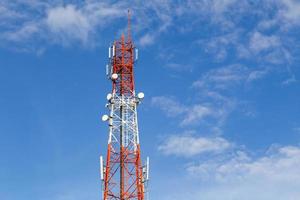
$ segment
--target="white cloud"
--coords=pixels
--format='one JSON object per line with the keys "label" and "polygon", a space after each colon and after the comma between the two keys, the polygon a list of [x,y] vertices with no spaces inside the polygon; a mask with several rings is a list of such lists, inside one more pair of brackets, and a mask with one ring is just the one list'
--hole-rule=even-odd
{"label": "white cloud", "polygon": [[282,85],[287,85],[298,82],[298,81],[293,74],[292,76],[282,82]]}
{"label": "white cloud", "polygon": [[177,63],[167,63],[165,66],[168,68],[175,70],[181,71],[179,70],[185,70],[191,68],[190,66]]}
{"label": "white cloud", "polygon": [[[14,33],[21,29],[24,24],[32,23],[42,24],[45,20],[47,25],[39,27],[41,35],[47,35],[48,37],[45,41],[53,41],[65,39],[70,37],[76,41],[69,41],[70,42],[94,43],[96,41],[91,38],[109,25],[113,24],[112,20],[118,17],[126,15],[126,9],[131,8],[136,23],[132,25],[140,39],[140,45],[151,45],[162,34],[166,34],[170,31],[178,30],[174,26],[178,28],[176,20],[188,18],[190,23],[196,27],[198,19],[208,19],[208,24],[212,23],[213,26],[219,26],[216,32],[220,31],[211,41],[208,48],[216,54],[219,60],[223,60],[229,55],[227,47],[231,45],[238,45],[240,38],[245,36],[245,30],[237,23],[242,16],[247,15],[251,15],[267,12],[268,4],[274,5],[274,8],[279,3],[271,1],[264,2],[259,11],[253,9],[253,4],[247,0],[239,1],[233,0],[189,1],[185,4],[176,3],[167,1],[135,2],[111,2],[107,1],[103,2],[96,1],[74,2],[63,6],[60,1],[44,1],[42,2],[34,0],[22,1],[13,1],[4,0],[4,3],[0,4],[0,20],[2,16],[10,21],[5,25],[14,24],[15,27],[9,32]],[[281,4],[275,12],[280,11],[282,18],[296,21],[299,17],[299,3],[291,0],[280,0]],[[50,27],[52,31],[48,33],[46,29]],[[147,33],[151,27],[151,35]],[[37,37],[34,33],[31,37]],[[20,10],[22,5],[25,9]],[[219,40],[213,42],[214,39]],[[237,29],[238,33],[235,36]],[[28,40],[30,35],[28,33]]]}
{"label": "white cloud", "polygon": [[203,122],[209,119],[218,120],[222,121],[226,114],[227,114],[225,110],[220,108],[216,109],[212,108],[213,107],[208,104],[202,103],[196,103],[188,105],[180,103],[176,99],[172,97],[163,96],[159,96],[157,97],[153,97],[151,101],[152,105],[159,108],[160,109],[169,117],[179,117],[181,120],[180,125],[182,126],[195,125],[199,125]]}
{"label": "white cloud", "polygon": [[70,39],[71,38],[76,39],[82,42],[82,43],[86,43],[88,40],[89,34],[92,28],[90,23],[85,15],[73,5],[68,5],[65,7],[59,7],[53,8],[48,11],[48,16],[47,14],[46,22],[49,28],[52,32],[60,37],[62,41],[65,41]]}
{"label": "white cloud", "polygon": [[212,10],[217,13],[223,13],[223,12],[228,10],[230,6],[236,3],[238,1],[234,0],[224,0],[218,1],[220,0],[215,0],[210,2],[212,2]]}
{"label": "white cloud", "polygon": [[211,70],[201,76],[201,78],[193,83],[193,86],[197,88],[208,88],[223,89],[227,89],[231,86],[239,84],[241,81],[245,80],[248,76],[249,70],[247,67],[240,65],[231,65],[229,66],[223,67]]}
{"label": "white cloud", "polygon": [[264,31],[266,30],[270,30],[268,29],[273,28],[278,25],[278,20],[277,18],[274,18],[270,19],[264,19],[259,22],[257,26],[257,29],[260,30]]}
{"label": "white cloud", "polygon": [[[104,28],[105,28],[112,25],[116,19],[122,17],[126,20],[127,15],[127,11],[128,7],[126,3],[121,2],[113,3],[105,2],[93,1],[89,1],[84,4],[84,6],[81,10],[84,14],[92,26],[93,30],[93,32],[100,31]],[[126,25],[126,23],[123,24]]]}
{"label": "white cloud", "polygon": [[[177,24],[173,22],[179,17],[192,16],[197,20],[197,16],[209,16],[201,14],[205,12],[214,17],[221,19],[222,14],[237,1],[235,0],[209,1],[199,1],[201,2],[190,1],[185,4],[175,4],[167,1],[163,2],[159,1],[143,2],[119,2],[115,3],[107,1],[105,2],[94,1],[76,2],[62,5],[61,1],[48,1],[42,2],[34,0],[12,2],[7,0],[4,0],[3,6],[0,5],[0,16],[12,16],[10,23],[15,23],[17,15],[22,12],[22,17],[16,25],[15,29],[10,31],[14,32],[22,27],[24,22],[28,22],[41,24],[44,20],[56,36],[54,37],[64,38],[71,37],[84,42],[88,39],[91,32],[99,31],[99,27],[105,27],[112,24],[112,19],[126,15],[127,8],[131,8],[134,18],[137,22],[133,27],[138,35],[143,35],[140,39],[141,45],[149,45],[154,43],[154,41],[160,34],[167,33],[173,25]],[[41,31],[47,33],[46,26],[40,26]],[[143,32],[149,30],[149,26],[153,30],[151,35]],[[19,12],[20,7],[25,8]],[[50,39],[54,36],[48,35]]]}
{"label": "white cloud", "polygon": [[13,42],[21,48],[32,48],[32,46],[46,45],[54,43],[62,45],[70,44],[70,45],[79,43],[85,46],[94,46],[98,44],[96,40],[100,31],[115,19],[126,14],[125,4],[119,3],[112,4],[108,2],[87,1],[82,3],[76,3],[63,5],[57,1],[52,1],[40,2],[33,0],[27,1],[18,1],[12,2],[6,1],[2,4],[0,4],[0,15],[2,30],[0,30],[0,39],[5,42],[1,42],[3,46],[10,42]]}
{"label": "white cloud", "polygon": [[152,34],[146,33],[148,34],[146,34],[140,38],[138,44],[139,42],[139,45],[143,47],[144,46],[150,45],[154,43],[155,39],[155,36]]}
{"label": "white cloud", "polygon": [[224,151],[228,149],[233,145],[223,138],[219,137],[197,137],[189,135],[176,135],[168,138],[167,139],[164,143],[160,145],[158,149],[164,154],[167,155],[174,155],[178,156],[191,157],[197,155],[199,155],[205,153],[219,153]]}
{"label": "white cloud", "polygon": [[211,70],[203,74],[198,80],[194,81],[193,86],[195,88],[203,89],[209,91],[217,91],[231,89],[235,88],[239,86],[243,86],[245,83],[249,83],[255,80],[261,79],[262,78],[267,75],[270,71],[271,70],[267,67],[266,67],[262,69],[251,69],[242,65],[236,64],[232,65],[231,65],[214,69]]}
{"label": "white cloud", "polygon": [[165,112],[167,116],[172,117],[174,117],[184,113],[188,111],[188,108],[184,105],[181,104],[173,98],[171,97],[162,96],[158,96],[156,97],[152,97],[151,101],[153,106],[159,107],[161,110]]}
{"label": "white cloud", "polygon": [[[232,112],[237,111],[242,112],[246,117],[250,117],[249,113],[256,113],[252,109],[246,108],[247,112],[244,111],[245,107],[249,107],[247,102],[236,98],[235,95],[237,92],[249,87],[253,82],[266,76],[271,70],[267,67],[261,69],[257,68],[253,69],[237,64],[227,66],[214,69],[212,69],[205,73],[197,80],[192,83],[192,88],[196,90],[196,96],[204,103],[200,104],[194,104],[190,106],[190,112],[186,114],[184,119],[182,120],[181,125],[190,124],[198,124],[203,121],[208,124],[214,129],[218,129],[218,133],[222,133],[222,128],[225,123]],[[214,124],[214,126],[210,125]]]}
{"label": "white cloud", "polygon": [[[165,146],[161,146],[160,150],[167,155],[172,155],[185,157],[188,161],[181,166],[187,170],[180,175],[176,178],[180,183],[177,189],[175,185],[172,189],[178,191],[178,194],[169,194],[166,199],[180,199],[187,197],[192,200],[214,200],[218,199],[229,200],[267,200],[271,199],[282,200],[297,200],[300,196],[300,192],[298,189],[300,186],[300,146],[284,146],[272,145],[267,151],[263,152],[258,155],[253,152],[247,153],[247,151],[232,145],[230,142],[224,139],[221,143],[225,144],[222,149],[222,144],[214,145],[218,143],[206,138],[185,136],[172,136],[175,138],[167,140]],[[202,155],[203,152],[208,157],[195,156]]]}
{"label": "white cloud", "polygon": [[[199,80],[194,81],[192,85],[196,91],[195,95],[197,98],[192,97],[199,100],[195,102],[187,104],[179,103],[176,99],[164,96],[160,97],[153,97],[152,104],[165,112],[168,117],[178,117],[181,119],[180,126],[197,125],[201,125],[210,126],[214,128],[220,128],[225,122],[230,113],[234,110],[237,104],[236,100],[233,98],[223,94],[225,90],[232,90],[263,77],[268,73],[267,69],[255,70],[251,70],[241,65],[231,65],[224,67],[210,70],[202,75]],[[210,125],[214,124],[214,126]]]}
{"label": "white cloud", "polygon": [[285,146],[283,147],[275,147],[269,151],[264,155],[260,157],[254,158],[242,151],[237,151],[234,156],[228,159],[222,160],[215,159],[198,165],[190,166],[187,169],[192,176],[200,181],[208,181],[210,186],[201,189],[194,199],[200,199],[212,200],[221,198],[225,200],[239,199],[248,200],[254,199],[259,200],[275,199],[278,200],[295,200],[299,198],[300,192],[297,188],[300,188],[300,168],[298,167],[300,164],[300,148],[296,146]]}
{"label": "white cloud", "polygon": [[266,36],[262,34],[261,33],[256,31],[256,32],[253,33],[250,39],[250,43],[249,46],[251,50],[255,53],[260,53],[261,51],[268,50],[272,48],[276,48],[281,46],[281,42],[278,36],[273,35],[269,36]]}
{"label": "white cloud", "polygon": [[228,56],[228,49],[232,46],[236,46],[239,44],[239,40],[241,32],[242,31],[238,29],[234,29],[233,31],[229,33],[216,36],[212,36],[208,41],[204,41],[200,40],[199,43],[201,46],[204,46],[206,52],[212,54],[213,54],[217,61],[220,61],[218,62],[225,60]]}
{"label": "white cloud", "polygon": [[282,16],[291,23],[299,23],[300,17],[300,2],[295,0],[281,0],[281,1],[285,7],[285,9],[281,10],[281,16]]}
{"label": "white cloud", "polygon": [[217,117],[218,114],[216,110],[214,110],[208,106],[203,105],[199,104],[196,104],[191,107],[192,108],[187,109],[183,119],[181,123],[181,125],[187,125],[199,123],[202,120],[207,117]]}
{"label": "white cloud", "polygon": [[269,69],[267,68],[259,70],[254,70],[249,73],[248,76],[247,81],[249,82],[260,79],[267,75],[269,73]]}
{"label": "white cloud", "polygon": [[8,25],[4,23],[8,20],[9,20],[22,17],[23,16],[19,13],[9,8],[7,8],[9,7],[4,5],[6,4],[0,4],[0,18],[1,20],[0,25]]}
{"label": "white cloud", "polygon": [[83,45],[95,45],[95,37],[98,31],[100,31],[105,27],[109,25],[115,19],[119,17],[126,17],[126,12],[125,5],[121,3],[109,4],[110,3],[91,1],[87,1],[81,6],[76,6],[76,4],[69,4],[65,6],[60,6],[49,8],[47,11],[47,15],[45,20],[47,26],[55,36],[54,39],[58,39],[60,43],[61,42],[69,43],[73,42],[72,40],[80,41]]}
{"label": "white cloud", "polygon": [[22,28],[19,30],[15,32],[12,32],[4,34],[3,37],[6,37],[4,38],[10,41],[21,42],[23,42],[22,41],[30,39],[33,35],[37,35],[38,34],[40,30],[39,29],[39,24],[35,23],[25,23]]}
{"label": "white cloud", "polygon": [[[293,30],[298,27],[300,19],[300,2],[293,0],[267,1],[260,2],[260,4],[246,0],[244,1],[225,1],[225,12],[220,9],[215,9],[221,12],[215,11],[210,14],[211,21],[214,21],[217,15],[218,26],[215,28],[218,29],[217,34],[211,34],[209,38],[205,42],[201,42],[201,45],[207,53],[213,55],[215,61],[221,62],[229,58],[232,59],[236,59],[241,61],[248,60],[255,63],[255,65],[261,66],[265,64],[290,64],[291,58],[295,55],[291,55],[297,47],[298,50],[298,41],[293,35]],[[242,25],[243,17],[250,18],[255,16],[257,24],[246,27]],[[207,10],[214,10],[214,1],[210,1],[213,3],[207,3]]]}

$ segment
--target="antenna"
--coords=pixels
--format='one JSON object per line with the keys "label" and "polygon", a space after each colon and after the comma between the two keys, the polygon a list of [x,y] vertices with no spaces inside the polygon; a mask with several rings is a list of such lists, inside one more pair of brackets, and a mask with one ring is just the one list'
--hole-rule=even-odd
{"label": "antenna", "polygon": [[131,14],[129,8],[128,10],[128,28],[127,26],[128,30],[127,37],[129,38],[127,38],[129,42],[131,39]]}

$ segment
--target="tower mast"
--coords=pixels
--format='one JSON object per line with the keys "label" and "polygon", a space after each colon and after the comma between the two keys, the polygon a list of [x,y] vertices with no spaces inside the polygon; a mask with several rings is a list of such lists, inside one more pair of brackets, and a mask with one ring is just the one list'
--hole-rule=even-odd
{"label": "tower mast", "polygon": [[119,40],[114,41],[113,45],[109,49],[109,63],[106,67],[106,72],[108,77],[112,82],[112,92],[107,95],[107,106],[110,112],[110,115],[103,115],[102,120],[108,121],[109,127],[109,132],[106,162],[104,162],[102,156],[100,158],[100,170],[103,187],[103,200],[145,200],[146,182],[148,181],[149,163],[149,158],[143,167],[141,160],[141,153],[139,139],[139,135],[137,113],[137,107],[144,97],[143,93],[135,94],[134,73],[134,64],[138,57],[138,51],[135,47],[131,38],[130,21],[130,13],[128,10],[128,28],[127,39],[123,33]]}

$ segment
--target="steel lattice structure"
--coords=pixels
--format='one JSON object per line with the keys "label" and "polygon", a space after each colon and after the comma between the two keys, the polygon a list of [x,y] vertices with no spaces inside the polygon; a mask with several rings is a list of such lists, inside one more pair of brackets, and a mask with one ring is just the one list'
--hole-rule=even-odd
{"label": "steel lattice structure", "polygon": [[112,92],[107,95],[108,102],[107,106],[111,113],[102,117],[102,121],[108,121],[109,127],[109,132],[107,156],[105,164],[100,156],[101,173],[101,177],[103,184],[103,200],[145,200],[146,184],[148,180],[149,164],[149,159],[147,158],[146,165],[142,166],[141,157],[137,113],[137,107],[145,95],[142,92],[136,95],[134,81],[134,64],[138,56],[138,52],[131,39],[130,30],[130,17],[128,14],[128,33],[127,38],[122,34],[121,38],[113,43],[109,50],[109,63],[106,68],[107,74],[112,83]]}

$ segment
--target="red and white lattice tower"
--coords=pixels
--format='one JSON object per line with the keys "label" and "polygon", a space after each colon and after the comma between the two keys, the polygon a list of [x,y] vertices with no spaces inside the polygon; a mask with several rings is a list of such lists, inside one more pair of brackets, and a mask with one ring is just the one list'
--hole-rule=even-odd
{"label": "red and white lattice tower", "polygon": [[103,200],[145,200],[146,184],[149,177],[149,158],[147,158],[146,164],[142,166],[138,126],[137,107],[144,97],[143,93],[135,94],[134,75],[134,64],[138,57],[138,51],[135,47],[131,39],[130,28],[130,16],[128,11],[128,34],[126,39],[123,33],[121,38],[113,43],[109,48],[109,63],[106,68],[108,78],[112,81],[112,92],[107,95],[108,104],[106,105],[111,114],[102,116],[102,120],[108,122],[109,126],[109,132],[106,162],[100,156],[100,170],[103,187]]}

